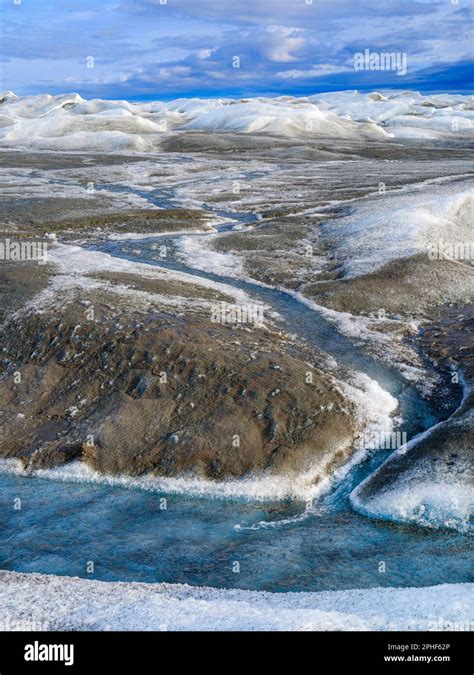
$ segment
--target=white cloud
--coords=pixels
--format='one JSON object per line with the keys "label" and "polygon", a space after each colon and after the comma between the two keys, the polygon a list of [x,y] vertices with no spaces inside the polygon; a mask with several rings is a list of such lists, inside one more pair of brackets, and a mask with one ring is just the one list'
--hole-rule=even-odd
{"label": "white cloud", "polygon": [[262,52],[269,61],[280,63],[291,62],[298,60],[296,55],[291,53],[297,51],[305,45],[305,40],[300,30],[279,26],[271,26],[264,32],[262,40]]}
{"label": "white cloud", "polygon": [[319,77],[339,73],[349,72],[351,69],[347,66],[338,66],[331,64],[320,64],[312,66],[309,70],[298,69],[276,72],[276,76],[283,79],[302,79]]}

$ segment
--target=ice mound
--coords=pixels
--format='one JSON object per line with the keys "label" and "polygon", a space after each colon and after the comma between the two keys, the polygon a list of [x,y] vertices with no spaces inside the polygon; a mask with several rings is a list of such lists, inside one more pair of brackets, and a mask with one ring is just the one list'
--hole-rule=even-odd
{"label": "ice mound", "polygon": [[0,97],[0,144],[5,147],[10,147],[41,150],[88,151],[108,152],[128,150],[142,152],[150,151],[158,148],[160,135],[168,129],[168,117],[175,117],[161,104],[147,104],[139,105],[121,101],[85,100],[77,94],[70,94],[59,96],[40,95],[20,98],[9,96],[8,92]]}
{"label": "ice mound", "polygon": [[236,102],[231,99],[209,99],[191,98],[193,99],[180,98],[166,104],[166,110],[177,113],[183,116],[183,119],[193,119],[200,115],[221,107],[225,105],[229,105]]}
{"label": "ice mound", "polygon": [[417,484],[414,477],[409,481],[372,498],[365,504],[358,504],[353,494],[352,501],[356,509],[376,518],[416,524],[433,528],[444,528],[455,529],[461,532],[472,532],[473,528],[470,522],[474,509],[474,489],[459,483],[451,483],[423,481]]}
{"label": "ice mound", "polygon": [[474,183],[466,182],[463,189],[440,184],[430,188],[405,194],[401,191],[379,195],[360,203],[350,214],[324,225],[322,229],[326,240],[333,249],[336,257],[340,259],[344,277],[355,277],[373,272],[391,261],[425,252],[433,257],[450,259],[450,250],[454,259],[462,253],[461,263],[470,264],[469,254],[474,248],[471,244],[474,209]]}
{"label": "ice mound", "polygon": [[47,150],[114,152],[152,152],[158,150],[164,133],[172,131],[197,131],[270,134],[313,139],[328,137],[350,140],[387,140],[391,138],[454,139],[474,133],[474,111],[470,97],[446,95],[424,96],[416,92],[394,92],[363,94],[356,92],[341,92],[302,98],[283,96],[277,98],[231,99],[179,99],[169,102],[132,103],[124,100],[110,101],[98,99],[86,100],[76,93],[55,96],[45,95],[19,97],[8,91],[0,95],[0,145],[4,147]]}
{"label": "ice mound", "polygon": [[474,103],[471,96],[443,94],[433,95],[423,95],[417,92],[403,91],[374,92],[367,94],[362,94],[357,91],[345,91],[312,96],[307,99],[318,105],[319,109],[330,111],[357,122],[374,122],[395,138],[442,139],[474,134]]}
{"label": "ice mound", "polygon": [[291,101],[261,100],[223,105],[211,109],[199,115],[183,128],[189,130],[214,131],[230,131],[248,133],[266,132],[278,135],[291,136],[327,136],[339,138],[381,138],[386,137],[386,133],[379,127],[373,123],[363,124],[356,124],[331,112],[321,111],[316,105],[309,103],[302,103],[295,99]]}
{"label": "ice mound", "polygon": [[356,510],[371,517],[433,528],[449,528],[465,533],[473,533],[474,499],[474,473],[472,449],[474,441],[474,412],[468,409],[465,414],[453,417],[435,426],[414,439],[391,455],[381,467],[358,486],[350,496],[351,502]]}

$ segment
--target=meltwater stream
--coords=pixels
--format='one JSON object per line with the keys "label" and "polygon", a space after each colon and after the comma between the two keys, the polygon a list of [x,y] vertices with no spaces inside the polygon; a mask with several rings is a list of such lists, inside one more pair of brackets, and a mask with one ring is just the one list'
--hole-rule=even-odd
{"label": "meltwater stream", "polygon": [[[1,497],[0,520],[0,569],[57,574],[116,581],[178,582],[219,587],[274,591],[331,590],[385,586],[416,586],[472,581],[470,537],[451,531],[439,531],[375,521],[352,512],[347,497],[352,488],[377,467],[385,457],[378,453],[353,469],[348,477],[303,517],[304,505],[288,502],[252,502],[245,500],[157,493],[98,484],[65,482],[8,474],[0,475]],[[161,237],[171,253],[163,262],[153,246],[157,238],[103,242],[93,247],[116,256],[176,269],[238,287],[272,306],[291,330],[353,369],[365,372],[398,398],[405,428],[412,435],[436,423],[439,415],[394,371],[374,361],[316,312],[281,291],[194,270],[183,265],[173,254],[175,236]],[[90,561],[94,563],[93,574],[87,572]]]}

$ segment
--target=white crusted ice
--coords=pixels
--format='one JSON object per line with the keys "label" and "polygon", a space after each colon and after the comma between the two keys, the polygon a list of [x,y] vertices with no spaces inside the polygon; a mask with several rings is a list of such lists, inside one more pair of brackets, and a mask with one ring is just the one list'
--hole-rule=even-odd
{"label": "white crusted ice", "polygon": [[470,254],[474,252],[472,229],[474,210],[474,183],[465,181],[461,187],[437,185],[423,191],[404,194],[398,191],[361,200],[349,215],[325,223],[321,228],[324,238],[334,251],[342,266],[345,276],[352,277],[373,272],[391,261],[424,252],[434,256],[457,259],[458,253],[463,253],[461,262],[470,264]]}
{"label": "white crusted ice", "polygon": [[366,124],[357,124],[329,111],[322,112],[315,104],[297,99],[282,102],[278,99],[272,100],[263,100],[259,99],[241,103],[228,104],[213,108],[209,111],[198,116],[183,128],[190,130],[213,131],[234,131],[248,133],[266,132],[279,135],[292,136],[329,136],[339,138],[351,138],[364,137],[379,138],[386,137],[385,132],[379,127],[371,122]]}
{"label": "white crusted ice", "polygon": [[474,584],[449,584],[420,588],[380,588],[338,591],[287,593],[275,593],[193,587],[188,585],[103,582],[67,577],[1,572],[0,577],[0,630],[52,630],[199,631],[236,630],[284,631],[373,630],[384,631],[407,630],[450,631],[473,630]]}
{"label": "white crusted ice", "polygon": [[395,90],[363,94],[356,91],[348,91],[314,95],[308,99],[318,105],[319,109],[331,111],[358,122],[374,122],[396,138],[440,139],[461,135],[472,135],[474,131],[474,104],[471,96],[446,94],[426,95],[413,91],[399,91]]}
{"label": "white crusted ice", "polygon": [[133,103],[126,101],[85,100],[77,94],[49,95],[18,97],[11,92],[0,93],[0,146],[41,150],[115,152],[153,152],[159,149],[163,134],[175,130],[189,130],[249,133],[266,133],[307,138],[332,137],[350,140],[365,139],[381,140],[393,138],[452,139],[474,134],[474,114],[471,97],[446,95],[424,96],[416,92],[392,92],[363,94],[356,91],[317,95],[306,98],[290,97],[242,99],[180,99],[170,102]]}

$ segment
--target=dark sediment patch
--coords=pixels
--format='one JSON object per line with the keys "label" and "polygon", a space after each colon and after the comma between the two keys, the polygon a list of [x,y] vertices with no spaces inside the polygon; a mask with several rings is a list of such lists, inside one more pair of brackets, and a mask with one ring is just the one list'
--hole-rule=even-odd
{"label": "dark sediment patch", "polygon": [[37,198],[12,198],[1,197],[0,202],[2,210],[0,227],[4,232],[13,234],[42,235],[49,233],[61,234],[110,233],[148,233],[171,232],[181,230],[206,229],[206,213],[199,209],[178,208],[174,209],[118,208],[112,201],[103,198],[89,197],[82,199],[64,198],[41,198],[40,206]]}
{"label": "dark sediment patch", "polygon": [[378,141],[365,142],[361,140],[333,139],[329,137],[306,138],[285,137],[280,135],[224,132],[185,131],[172,134],[162,140],[161,151],[172,153],[205,153],[210,155],[226,153],[226,159],[233,155],[237,160],[241,154],[247,157],[250,151],[253,155],[259,154],[263,158],[280,158],[288,160],[331,161],[338,159],[348,160],[361,158],[380,160],[404,160],[409,159],[423,161],[436,159],[442,152],[447,159],[455,160],[470,158],[470,150],[465,147],[465,143],[432,143],[385,139]]}
{"label": "dark sediment patch", "polygon": [[[226,233],[213,241],[213,248],[220,252],[238,253],[242,258],[245,271],[248,277],[267,284],[278,285],[291,289],[298,289],[302,284],[334,276],[327,261],[322,258],[325,253],[315,242],[308,248],[309,241],[311,240],[315,217],[289,217],[284,214],[277,216],[273,211],[267,219],[258,224],[255,228],[238,232]],[[315,266],[315,259],[320,256],[322,271]]]}
{"label": "dark sediment patch", "polygon": [[[115,295],[104,290],[81,291],[54,306],[13,318],[3,328],[0,390],[1,412],[1,456],[20,458],[28,468],[47,468],[79,457],[100,472],[138,475],[149,472],[171,477],[189,472],[210,478],[240,477],[254,471],[298,472],[316,464],[323,475],[343,464],[350,457],[357,428],[351,402],[342,394],[333,377],[307,365],[307,354],[275,331],[246,326],[217,325],[193,312],[182,315],[167,311],[141,312],[119,306]],[[94,306],[95,320],[84,317],[89,306]],[[306,384],[308,369],[313,371],[313,384]],[[21,373],[21,381],[16,383],[14,373]]]}
{"label": "dark sediment patch", "polygon": [[374,272],[361,276],[305,285],[303,292],[317,303],[338,311],[362,314],[376,312],[383,308],[389,314],[400,314],[405,316],[430,317],[433,307],[450,303],[461,305],[474,296],[474,268],[446,259],[432,260],[424,252],[410,257],[393,261]]}
{"label": "dark sediment patch", "polygon": [[13,313],[17,311],[42,290],[47,287],[53,270],[50,265],[39,265],[36,261],[24,262],[12,262],[0,261],[0,324],[11,317]]}
{"label": "dark sediment patch", "polygon": [[84,168],[96,166],[107,166],[120,165],[124,163],[143,161],[143,156],[136,153],[125,154],[111,153],[92,153],[49,151],[42,150],[37,152],[33,152],[26,150],[14,150],[0,149],[0,167],[17,169],[18,168],[35,168],[43,170],[54,170]]}
{"label": "dark sediment patch", "polygon": [[190,132],[174,134],[163,140],[162,147],[163,152],[188,153],[205,153],[211,155],[220,155],[224,153],[227,159],[234,157],[237,159],[244,154],[248,157],[248,152],[257,153],[264,157],[286,156],[291,155],[320,161],[329,160],[345,156],[332,147],[318,147],[318,143],[312,146],[303,140],[288,139],[280,136],[246,134],[227,132],[210,132]]}
{"label": "dark sediment patch", "polygon": [[434,309],[430,322],[424,326],[420,338],[420,343],[423,349],[433,361],[442,366],[453,368],[455,372],[463,372],[466,382],[469,383],[474,380],[474,303],[469,305],[449,307],[445,306]]}
{"label": "dark sediment patch", "polygon": [[219,291],[190,283],[181,282],[176,279],[147,277],[137,274],[121,272],[103,272],[101,273],[93,273],[89,275],[93,278],[109,282],[113,284],[121,284],[133,290],[154,294],[159,294],[165,296],[179,296],[189,299],[201,299],[217,302],[223,302],[232,303],[234,298]]}

